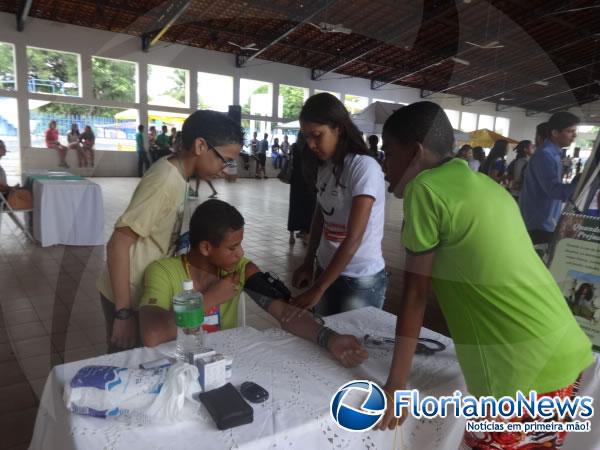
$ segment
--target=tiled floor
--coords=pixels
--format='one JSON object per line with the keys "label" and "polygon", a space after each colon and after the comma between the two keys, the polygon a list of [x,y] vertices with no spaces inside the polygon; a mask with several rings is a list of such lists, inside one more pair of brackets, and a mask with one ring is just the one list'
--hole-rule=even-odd
{"label": "tiled floor", "polygon": [[[104,263],[105,247],[70,247],[58,246],[45,248],[29,243],[8,218],[3,217],[0,237],[0,448],[27,448],[35,419],[36,407],[47,376],[53,366],[67,362],[92,357],[105,352],[105,340],[104,321],[95,283]],[[287,220],[289,187],[275,179],[261,181],[244,179],[235,183],[215,182],[220,198],[235,205],[245,217],[246,223],[244,246],[247,255],[263,270],[277,273],[289,286],[292,271],[303,259],[305,248],[299,240],[293,247],[288,244]],[[402,213],[402,202],[388,195],[385,235],[383,246],[388,271],[392,274],[385,308],[393,311],[402,287],[401,273],[404,256],[400,244]],[[116,219],[126,207],[138,180],[133,178],[94,178],[103,188],[106,223],[105,236],[109,237]],[[258,328],[271,327],[275,323],[258,308],[248,305],[247,323]],[[200,199],[206,199],[210,192],[204,183],[200,191]]]}

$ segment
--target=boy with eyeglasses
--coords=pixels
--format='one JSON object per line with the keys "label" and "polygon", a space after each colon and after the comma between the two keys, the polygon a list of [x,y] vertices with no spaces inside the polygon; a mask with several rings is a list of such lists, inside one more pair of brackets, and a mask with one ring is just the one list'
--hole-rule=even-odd
{"label": "boy with eyeglasses", "polygon": [[138,346],[140,342],[137,326],[137,312],[141,291],[144,270],[151,262],[172,255],[177,247],[181,228],[188,178],[193,176],[207,180],[218,177],[225,167],[233,162],[239,154],[243,137],[241,128],[225,114],[204,109],[191,114],[183,124],[181,148],[175,155],[159,160],[144,175],[136,189],[126,210],[117,221],[112,235],[107,245],[107,266],[97,284],[100,294],[105,317],[109,353]]}

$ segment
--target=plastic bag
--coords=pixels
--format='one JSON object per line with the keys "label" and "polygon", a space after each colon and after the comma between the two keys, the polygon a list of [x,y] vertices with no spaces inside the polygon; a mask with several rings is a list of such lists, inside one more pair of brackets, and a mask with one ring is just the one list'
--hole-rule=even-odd
{"label": "plastic bag", "polygon": [[109,366],[88,366],[81,368],[66,387],[65,385],[64,400],[67,407],[73,413],[109,419],[133,420],[143,423],[170,423],[190,419],[196,415],[200,405],[191,396],[201,390],[198,380],[198,369],[194,366],[180,361],[172,366],[149,369],[134,369]]}

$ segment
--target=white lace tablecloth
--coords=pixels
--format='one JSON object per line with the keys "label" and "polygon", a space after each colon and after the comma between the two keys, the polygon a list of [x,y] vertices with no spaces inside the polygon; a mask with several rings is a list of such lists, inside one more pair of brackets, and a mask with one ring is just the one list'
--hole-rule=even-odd
{"label": "white lace tablecloth", "polygon": [[[184,422],[176,425],[142,425],[73,415],[66,410],[62,398],[63,387],[81,367],[92,364],[108,364],[126,367],[137,367],[139,363],[156,359],[174,351],[174,342],[168,343],[154,349],[144,348],[67,364],[55,367],[49,375],[41,401],[31,445],[31,449],[230,449],[280,449],[284,450],[337,449],[428,449],[453,450],[458,447],[464,430],[464,421],[455,418],[427,420],[408,419],[398,431],[353,433],[340,429],[330,417],[329,408],[331,397],[341,385],[353,379],[370,379],[383,385],[391,362],[391,352],[383,350],[370,350],[369,360],[358,368],[346,369],[338,364],[324,351],[315,345],[276,329],[260,332],[251,328],[240,328],[207,335],[208,346],[234,357],[232,383],[237,387],[244,381],[254,381],[269,391],[270,397],[264,404],[254,404],[254,423],[220,432],[202,406],[197,420]],[[464,391],[464,383],[450,340],[423,328],[422,336],[440,340],[449,347],[434,357],[415,356],[411,377],[411,386],[429,394],[450,395],[457,389]],[[327,324],[338,331],[361,337],[365,334],[394,336],[395,316],[370,307],[327,318]],[[600,423],[595,434],[569,436],[566,448],[582,450],[596,448]],[[583,391],[600,392],[597,374]],[[600,371],[596,363],[595,374]]]}
{"label": "white lace tablecloth", "polygon": [[105,241],[103,233],[104,229],[104,215],[102,191],[99,185],[88,180],[50,180],[42,179],[33,181],[33,197],[34,201],[33,216],[33,234],[43,247],[57,244],[86,246],[93,245],[103,245]]}

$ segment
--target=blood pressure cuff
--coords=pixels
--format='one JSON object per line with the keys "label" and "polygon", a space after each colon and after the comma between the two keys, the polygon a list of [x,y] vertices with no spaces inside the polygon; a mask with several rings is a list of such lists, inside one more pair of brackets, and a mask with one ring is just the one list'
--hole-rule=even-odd
{"label": "blood pressure cuff", "polygon": [[289,301],[291,297],[291,292],[279,278],[267,272],[259,272],[246,279],[244,286],[244,291],[262,308],[267,311],[270,305],[274,300],[279,299]]}

